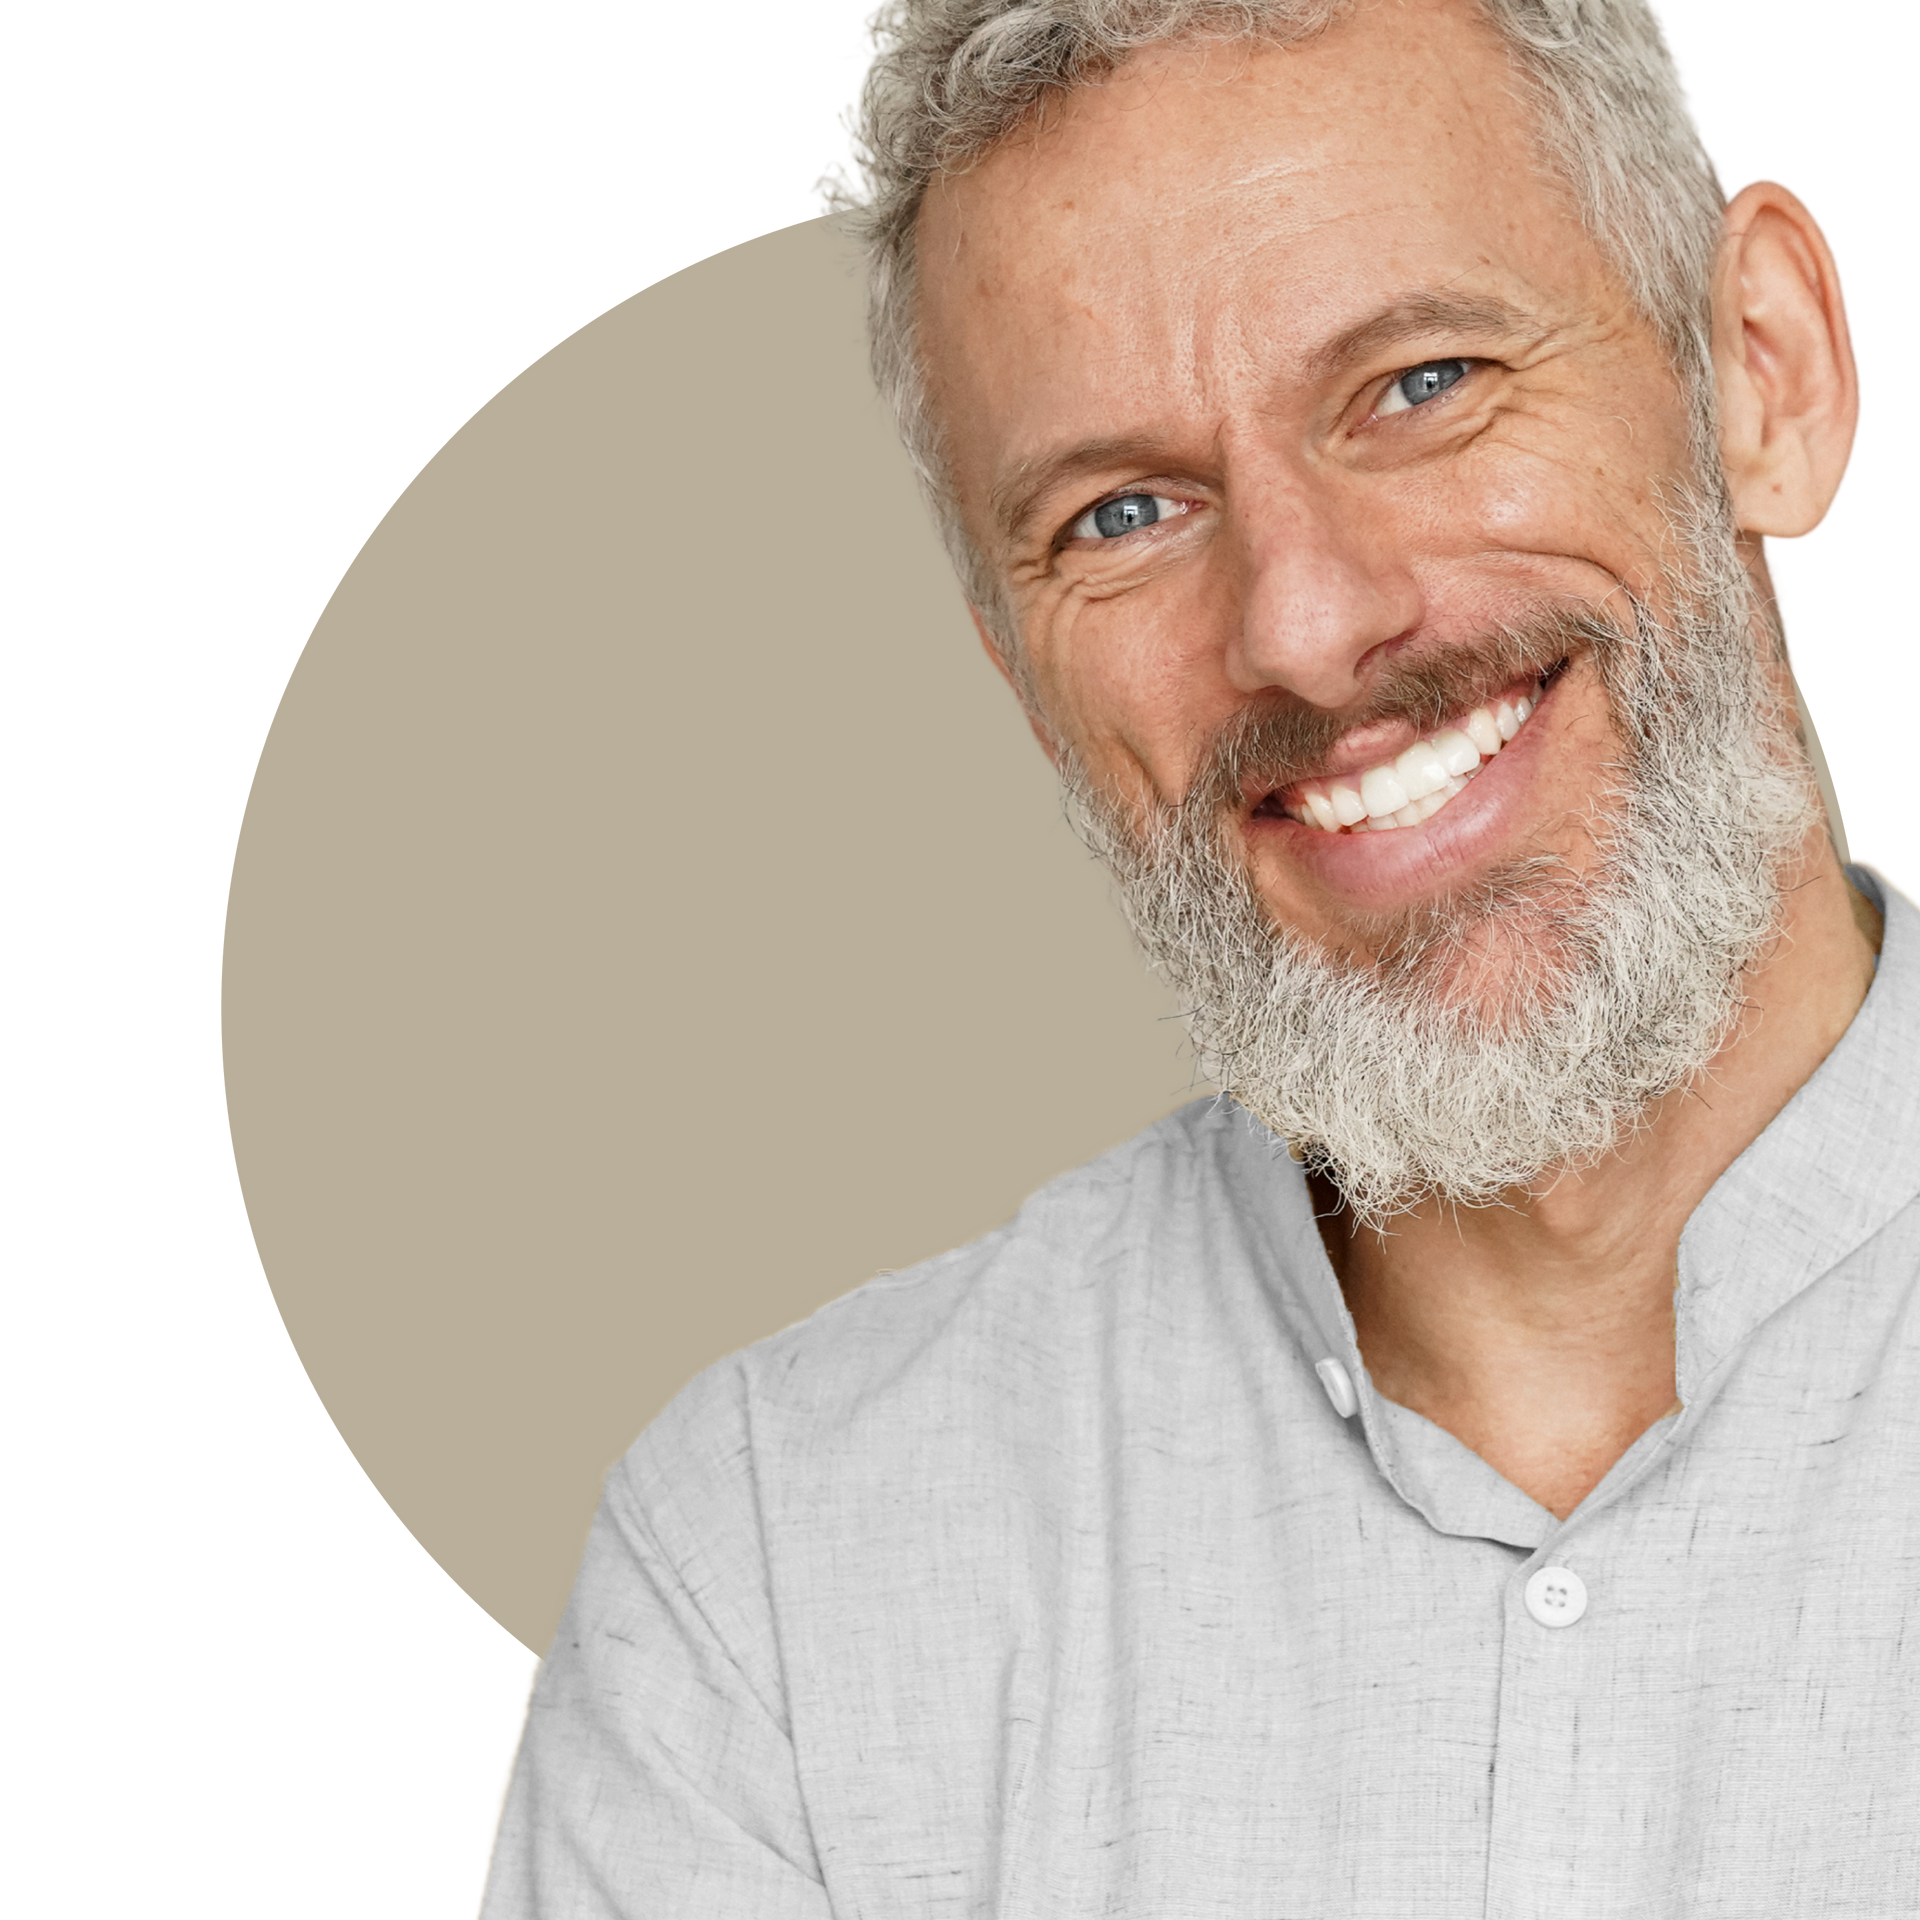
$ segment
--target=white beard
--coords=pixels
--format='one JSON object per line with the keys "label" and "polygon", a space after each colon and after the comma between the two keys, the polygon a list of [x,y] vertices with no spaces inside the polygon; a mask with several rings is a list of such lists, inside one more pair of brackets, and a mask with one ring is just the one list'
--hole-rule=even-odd
{"label": "white beard", "polygon": [[1380,961],[1333,956],[1289,929],[1276,929],[1223,835],[1225,768],[1193,782],[1200,806],[1159,808],[1145,825],[1098,793],[1068,755],[1063,774],[1085,837],[1113,869],[1129,919],[1150,960],[1182,998],[1203,1070],[1333,1181],[1356,1216],[1374,1225],[1429,1198],[1482,1206],[1609,1153],[1655,1101],[1700,1074],[1727,1040],[1741,1012],[1742,978],[1779,928],[1782,872],[1804,844],[1821,804],[1794,722],[1760,663],[1755,598],[1723,517],[1693,506],[1678,517],[1691,564],[1671,583],[1669,624],[1635,601],[1632,637],[1596,620],[1546,615],[1541,631],[1575,634],[1593,649],[1624,746],[1624,762],[1595,796],[1596,860],[1583,876],[1548,858],[1523,859],[1458,898],[1402,922]]}

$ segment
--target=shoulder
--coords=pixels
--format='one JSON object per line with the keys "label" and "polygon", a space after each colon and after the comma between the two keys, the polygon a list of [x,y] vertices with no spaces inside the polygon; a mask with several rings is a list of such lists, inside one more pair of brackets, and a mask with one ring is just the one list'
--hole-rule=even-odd
{"label": "shoulder", "polygon": [[1156,1274],[1181,1265],[1230,1215],[1251,1121],[1227,1101],[1206,1098],[1186,1106],[1114,1150],[1040,1188],[1008,1223],[971,1244],[868,1282],[797,1324],[726,1359],[696,1378],[642,1436],[615,1474],[648,1508],[757,1504],[768,1458],[779,1458],[783,1479],[806,1458],[899,1446],[912,1453],[940,1437],[1014,1416],[1038,1397],[1058,1392],[1101,1346],[1102,1328],[1126,1315]]}

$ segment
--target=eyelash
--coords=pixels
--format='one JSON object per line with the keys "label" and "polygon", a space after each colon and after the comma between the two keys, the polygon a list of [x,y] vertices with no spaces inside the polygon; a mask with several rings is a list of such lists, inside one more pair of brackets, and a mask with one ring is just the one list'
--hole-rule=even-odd
{"label": "eyelash", "polygon": [[[1068,523],[1062,536],[1062,543],[1079,538],[1091,539],[1104,544],[1115,544],[1133,532],[1144,530],[1190,513],[1195,503],[1173,495],[1150,492],[1150,483],[1117,490],[1075,515]],[[1083,534],[1078,529],[1091,522],[1105,509],[1135,499],[1144,499],[1154,504],[1156,510],[1154,519],[1120,533],[1104,535],[1097,530]],[[1163,503],[1172,510],[1164,514],[1158,510]]]}
{"label": "eyelash", "polygon": [[[1374,404],[1373,418],[1392,417],[1433,404],[1467,380],[1481,363],[1467,356],[1441,356],[1410,365],[1389,376]],[[1441,368],[1459,368],[1460,372],[1434,393],[1418,400],[1406,400],[1405,404],[1389,408],[1383,416],[1382,409],[1403,383],[1419,373]]]}

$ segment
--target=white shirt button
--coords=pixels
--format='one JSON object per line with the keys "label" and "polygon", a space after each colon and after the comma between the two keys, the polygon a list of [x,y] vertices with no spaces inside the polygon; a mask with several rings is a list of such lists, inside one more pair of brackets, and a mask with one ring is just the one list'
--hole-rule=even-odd
{"label": "white shirt button", "polygon": [[1585,1613],[1588,1603],[1587,1590],[1580,1576],[1565,1567],[1549,1566],[1537,1570],[1526,1583],[1524,1594],[1527,1610],[1538,1623],[1549,1628],[1563,1628],[1576,1623]]}
{"label": "white shirt button", "polygon": [[1334,1409],[1342,1419],[1352,1418],[1358,1408],[1357,1394],[1348,1371],[1339,1359],[1329,1356],[1317,1362],[1314,1369]]}

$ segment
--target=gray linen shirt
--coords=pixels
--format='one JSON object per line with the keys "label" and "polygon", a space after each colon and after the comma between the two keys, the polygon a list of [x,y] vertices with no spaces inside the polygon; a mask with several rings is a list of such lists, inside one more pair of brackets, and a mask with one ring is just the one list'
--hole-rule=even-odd
{"label": "gray linen shirt", "polygon": [[[1920,1899],[1920,912],[1856,871],[1888,915],[1884,955],[1867,1003],[1829,1060],[1700,1204],[1679,1252],[1677,1413],[1650,1430],[1562,1524],[1439,1428],[1372,1391],[1296,1165],[1236,1107],[1199,1103],[1038,1194],[1010,1224],[976,1244],[865,1287],[698,1378],[611,1473],[572,1603],[537,1684],[484,1908],[489,1920],[621,1915],[624,1920],[919,1920],[923,1916],[1264,1920],[1911,1915]],[[1343,1419],[1314,1369],[1329,1358],[1346,1368],[1359,1408]]]}

